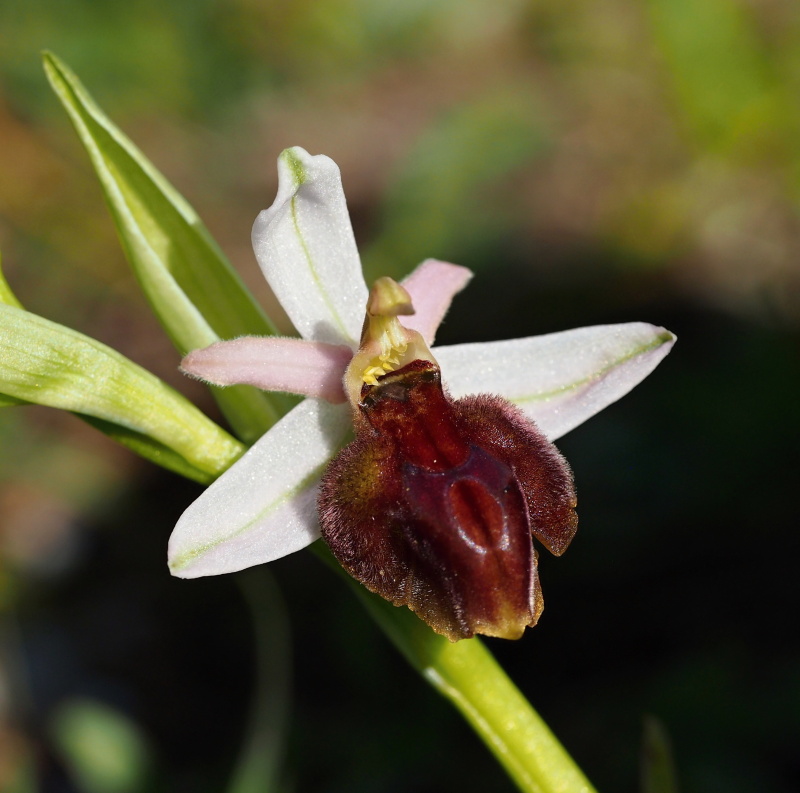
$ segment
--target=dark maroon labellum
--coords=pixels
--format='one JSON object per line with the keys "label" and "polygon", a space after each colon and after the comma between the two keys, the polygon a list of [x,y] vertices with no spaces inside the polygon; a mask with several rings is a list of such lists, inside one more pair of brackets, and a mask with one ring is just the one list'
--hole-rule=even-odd
{"label": "dark maroon labellum", "polygon": [[322,535],[343,567],[360,582],[396,605],[407,605],[435,630],[454,641],[480,634],[516,639],[537,622],[543,606],[531,534],[558,556],[566,549],[576,530],[575,497],[571,471],[558,451],[519,410],[501,398],[482,395],[453,400],[443,391],[438,368],[431,362],[418,360],[378,378],[377,385],[363,385],[355,423],[356,438],[332,461],[324,477],[319,501]]}

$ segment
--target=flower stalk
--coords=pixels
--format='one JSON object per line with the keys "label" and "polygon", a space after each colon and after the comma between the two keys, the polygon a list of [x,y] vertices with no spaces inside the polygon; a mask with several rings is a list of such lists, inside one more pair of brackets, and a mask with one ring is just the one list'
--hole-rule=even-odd
{"label": "flower stalk", "polygon": [[453,643],[432,631],[408,610],[395,607],[358,584],[344,572],[325,546],[318,542],[311,546],[311,550],[347,582],[373,619],[411,665],[442,695],[452,703],[491,751],[523,793],[596,793],[595,789],[543,720],[507,675],[481,640],[474,638]]}

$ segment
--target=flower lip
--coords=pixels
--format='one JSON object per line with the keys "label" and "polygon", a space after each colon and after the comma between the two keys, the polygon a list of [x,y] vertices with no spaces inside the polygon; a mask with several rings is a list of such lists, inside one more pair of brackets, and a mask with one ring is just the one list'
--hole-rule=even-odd
{"label": "flower lip", "polygon": [[537,621],[543,605],[531,533],[563,552],[576,530],[574,487],[568,465],[550,443],[505,400],[487,395],[454,401],[443,391],[438,365],[431,361],[417,360],[381,376],[374,385],[365,382],[355,418],[355,439],[335,457],[323,478],[319,503],[322,534],[334,555],[353,577],[394,604],[408,606],[438,632],[455,641],[478,633],[513,639]]}

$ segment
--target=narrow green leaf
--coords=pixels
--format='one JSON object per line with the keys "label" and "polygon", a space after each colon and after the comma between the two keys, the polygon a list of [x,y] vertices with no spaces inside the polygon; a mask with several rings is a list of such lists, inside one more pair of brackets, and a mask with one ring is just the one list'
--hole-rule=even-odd
{"label": "narrow green leaf", "polygon": [[[244,335],[273,335],[275,330],[193,209],[136,147],[102,112],[74,74],[54,54],[44,53],[44,67],[50,83],[68,113],[96,171],[128,259],[156,315],[181,354],[217,341]],[[245,440],[253,441],[275,422],[286,406],[260,391],[243,385],[223,390],[215,389],[215,396],[229,421]]]}
{"label": "narrow green leaf", "polygon": [[[2,268],[2,256],[0,253],[0,303],[21,308],[21,305],[11,290],[5,278]],[[0,393],[0,408],[28,404],[23,400],[16,399]]]}
{"label": "narrow green leaf", "polygon": [[216,477],[216,473],[209,473],[187,462],[185,458],[152,438],[133,431],[108,421],[85,415],[76,414],[82,419],[112,439],[148,460],[166,469],[202,484],[210,484]]}
{"label": "narrow green leaf", "polygon": [[[20,303],[10,288],[5,278],[2,268],[2,255],[0,252],[0,304],[10,305],[20,308],[22,307]],[[30,403],[0,393],[0,408],[4,407],[24,405]]]}
{"label": "narrow green leaf", "polygon": [[[215,478],[215,474],[200,469],[188,462],[183,457],[162,444],[147,436],[105,420],[86,415],[77,414],[83,419],[113,439],[149,460],[178,474],[202,483],[210,483]],[[0,266],[0,303],[23,309],[21,305],[6,283]],[[0,408],[32,404],[31,402],[2,393],[2,385],[0,385]]]}
{"label": "narrow green leaf", "polygon": [[5,278],[2,268],[2,255],[0,252],[0,303],[20,307],[21,305],[16,297],[11,290]]}
{"label": "narrow green leaf", "polygon": [[244,447],[203,414],[185,398],[156,377],[105,345],[82,334],[13,306],[0,305],[0,392],[5,397],[67,410],[120,427],[114,436],[156,462],[183,473],[194,471],[192,478],[208,481],[229,467],[244,451]]}

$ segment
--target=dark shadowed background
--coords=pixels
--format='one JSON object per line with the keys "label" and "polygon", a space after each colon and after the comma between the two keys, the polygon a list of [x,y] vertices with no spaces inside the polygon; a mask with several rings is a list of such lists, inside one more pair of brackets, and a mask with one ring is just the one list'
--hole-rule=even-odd
{"label": "dark shadowed background", "polygon": [[[338,161],[368,277],[403,275],[429,255],[472,267],[477,278],[456,301],[439,335],[439,343],[510,338],[598,323],[644,320],[669,327],[680,339],[673,352],[642,387],[558,443],[576,471],[582,528],[566,556],[540,560],[547,607],[540,624],[517,643],[490,642],[498,657],[601,791],[634,793],[643,717],[657,716],[671,737],[683,793],[789,793],[800,788],[800,657],[796,493],[800,431],[800,7],[792,0],[658,0],[560,3],[556,0],[292,0],[142,0],[100,4],[87,0],[14,0],[0,4],[0,237],[5,275],[26,308],[102,339],[216,413],[202,387],[177,374],[178,357],[151,317],[124,259],[87,158],[43,76],[38,52],[48,47],[68,62],[109,114],[192,202],[258,297],[274,310],[248,244],[252,220],[275,196],[278,152],[294,144]],[[0,789],[24,793],[133,793],[137,791],[262,791],[263,785],[231,787],[260,667],[266,713],[290,693],[286,764],[279,790],[382,793],[463,790],[511,791],[511,784],[456,713],[405,665],[345,587],[307,552],[242,575],[188,582],[169,579],[164,559],[170,528],[200,488],[139,460],[71,416],[27,406],[0,411]],[[261,655],[254,653],[253,602],[265,641]]]}

